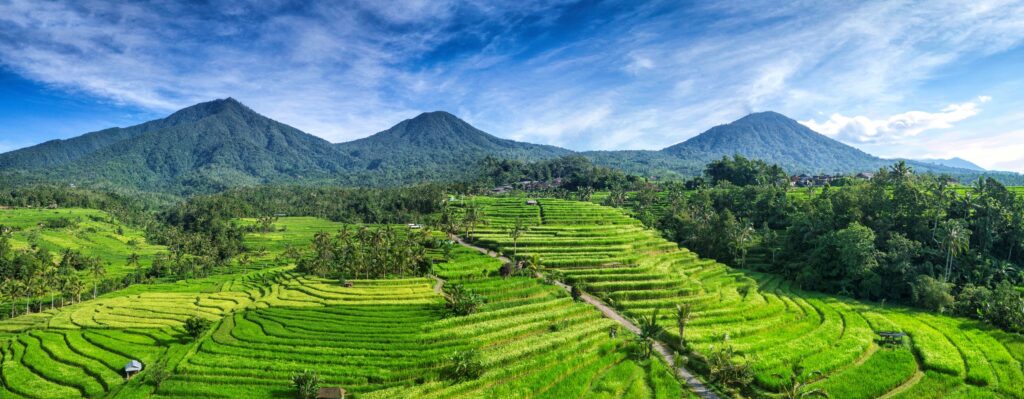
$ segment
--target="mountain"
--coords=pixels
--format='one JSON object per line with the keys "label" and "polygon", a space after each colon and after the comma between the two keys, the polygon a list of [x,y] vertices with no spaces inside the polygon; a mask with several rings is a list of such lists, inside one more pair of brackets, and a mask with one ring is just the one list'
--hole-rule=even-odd
{"label": "mountain", "polygon": [[953,158],[945,159],[918,159],[917,162],[963,169],[972,170],[982,172],[987,170],[971,162],[957,157]]}
{"label": "mountain", "polygon": [[422,113],[411,119],[405,120],[388,129],[365,138],[335,145],[342,154],[351,157],[360,170],[377,171],[386,175],[413,175],[424,178],[443,176],[465,176],[478,162],[486,157],[532,161],[559,157],[574,153],[569,150],[553,146],[533,144],[498,138],[480,130],[451,114],[443,111]]}
{"label": "mountain", "polygon": [[[877,170],[895,161],[877,158],[817,133],[791,119],[774,112],[754,113],[731,123],[715,127],[695,137],[659,151],[603,151],[577,152],[553,146],[533,144],[499,138],[478,129],[447,112],[427,112],[363,139],[334,144],[258,114],[232,98],[197,104],[160,119],[129,127],[107,129],[64,140],[55,140],[0,155],[0,181],[8,185],[56,181],[64,183],[170,194],[176,196],[215,192],[237,186],[272,183],[365,186],[394,185],[428,181],[459,181],[474,177],[483,158],[535,161],[579,154],[599,165],[617,168],[636,175],[682,178],[700,175],[708,161],[737,154],[779,164],[792,173],[852,173]],[[974,179],[983,172],[958,164],[943,165],[918,161],[907,161],[916,171],[948,174],[965,179]],[[996,172],[984,172],[1006,181],[1021,181],[1022,175]]]}
{"label": "mountain", "polygon": [[52,140],[37,145],[0,154],[0,169],[31,169],[51,167],[70,162],[116,143],[151,132],[175,126],[194,122],[210,112],[209,108],[215,106],[214,102],[189,107],[179,111],[165,118],[126,128],[115,127],[89,133],[73,138],[65,140]]}
{"label": "mountain", "polygon": [[875,170],[888,162],[818,133],[792,119],[775,112],[761,112],[748,115],[731,123],[714,127],[684,142],[666,148],[661,151],[679,157],[696,160],[703,164],[708,161],[737,154],[778,164],[791,173],[825,173],[867,171]]}
{"label": "mountain", "polygon": [[[83,184],[124,186],[149,191],[171,192],[184,194],[215,191],[234,186],[314,178],[330,178],[345,169],[346,158],[337,152],[331,143],[260,115],[232,98],[198,104],[184,109],[166,118],[123,129],[109,129],[69,140],[45,143],[4,155],[15,166],[10,168],[34,170],[52,179]],[[26,154],[40,155],[47,161],[34,163],[22,161]]]}

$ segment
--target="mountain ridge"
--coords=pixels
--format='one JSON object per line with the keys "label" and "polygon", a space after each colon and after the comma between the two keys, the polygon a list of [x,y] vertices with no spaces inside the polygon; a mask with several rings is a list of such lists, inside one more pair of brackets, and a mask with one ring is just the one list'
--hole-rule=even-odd
{"label": "mountain ridge", "polygon": [[[121,186],[182,195],[213,192],[236,186],[279,183],[323,182],[346,185],[393,185],[427,181],[471,180],[482,160],[489,158],[536,161],[580,154],[598,165],[617,168],[637,175],[681,178],[700,175],[707,162],[724,156],[741,155],[779,164],[790,173],[851,173],[876,170],[894,162],[870,155],[820,134],[783,115],[771,111],[751,114],[730,123],[716,126],[692,138],[657,151],[594,151],[578,152],[554,146],[515,141],[491,135],[445,111],[424,112],[368,137],[341,143],[332,143],[262,115],[230,97],[188,106],[163,118],[128,127],[106,129],[65,140],[56,140],[0,154],[0,170],[6,174],[74,183]],[[908,160],[919,171],[978,175],[978,171]]]}

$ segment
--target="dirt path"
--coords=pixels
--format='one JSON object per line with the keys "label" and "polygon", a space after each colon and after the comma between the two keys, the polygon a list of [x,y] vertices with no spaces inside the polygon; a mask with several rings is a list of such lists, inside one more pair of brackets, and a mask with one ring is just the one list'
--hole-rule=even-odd
{"label": "dirt path", "polygon": [[[670,367],[674,368],[678,377],[685,381],[689,389],[700,397],[706,399],[719,399],[718,395],[686,369],[682,367],[675,367],[674,351],[660,341],[655,341],[654,348]],[[607,317],[617,322],[633,333],[639,333],[640,329],[633,322],[599,299],[583,292],[580,299],[591,305],[600,311]],[[474,249],[489,256],[494,257],[504,262],[510,262],[510,259],[493,251],[468,243],[458,236],[451,236],[453,240],[466,247]],[[568,291],[571,287],[561,282],[555,281],[555,284]]]}
{"label": "dirt path", "polygon": [[433,291],[436,293],[444,295],[443,294],[443,287],[446,281],[436,276],[429,276],[432,278],[436,281],[435,285],[433,287]]}

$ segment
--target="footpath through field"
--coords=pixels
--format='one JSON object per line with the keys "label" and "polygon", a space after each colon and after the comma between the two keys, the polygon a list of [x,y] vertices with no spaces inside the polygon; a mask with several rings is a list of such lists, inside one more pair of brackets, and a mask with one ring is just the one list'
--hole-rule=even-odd
{"label": "footpath through field", "polygon": [[[688,370],[683,367],[676,367],[673,351],[660,341],[654,341],[654,347],[667,364],[675,370],[678,377],[684,380],[690,390],[700,397],[706,399],[719,399],[718,395],[697,378]],[[599,310],[607,317],[619,323],[633,333],[639,333],[640,329],[630,320],[597,298],[582,292],[581,299]],[[496,252],[468,243],[460,237],[452,235],[452,239],[461,245],[478,251],[507,263],[511,262],[510,259]],[[567,290],[571,290],[571,286],[555,280],[555,284]]]}

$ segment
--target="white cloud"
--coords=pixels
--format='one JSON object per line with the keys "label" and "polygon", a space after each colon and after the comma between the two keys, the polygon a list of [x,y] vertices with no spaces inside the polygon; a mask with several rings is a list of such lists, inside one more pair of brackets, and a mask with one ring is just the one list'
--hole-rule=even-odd
{"label": "white cloud", "polygon": [[852,143],[874,143],[897,142],[907,138],[916,136],[927,130],[952,128],[955,123],[977,115],[980,110],[977,104],[989,101],[991,97],[985,96],[980,96],[977,102],[968,102],[957,104],[952,104],[944,108],[939,112],[910,111],[894,115],[881,119],[872,119],[866,116],[846,116],[836,113],[822,123],[811,120],[799,121],[804,125],[818,132],[840,140]]}
{"label": "white cloud", "polygon": [[[483,129],[499,135],[583,149],[662,148],[750,112],[770,109],[793,115],[840,112],[820,124],[853,141],[912,138],[926,130],[946,127],[976,114],[987,97],[935,112],[905,113],[880,120],[842,115],[890,115],[906,109],[921,109],[911,94],[940,68],[993,54],[1020,44],[1024,35],[1024,3],[991,1],[845,2],[718,2],[691,8],[641,2],[623,2],[585,14],[587,7],[563,8],[566,2],[405,0],[400,3],[363,0],[345,4],[321,3],[308,9],[283,2],[236,2],[221,8],[166,2],[137,5],[120,2],[0,1],[0,64],[24,76],[53,86],[166,112],[201,101],[232,96],[271,117],[333,141],[351,140],[383,129],[420,111],[444,109],[467,115]],[[574,24],[558,20],[568,12]]]}

